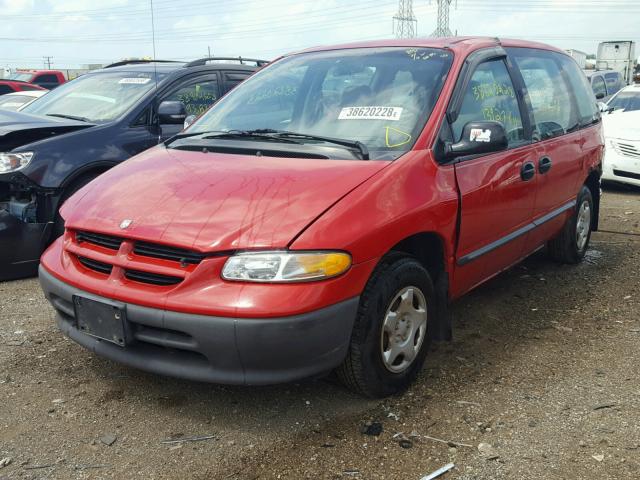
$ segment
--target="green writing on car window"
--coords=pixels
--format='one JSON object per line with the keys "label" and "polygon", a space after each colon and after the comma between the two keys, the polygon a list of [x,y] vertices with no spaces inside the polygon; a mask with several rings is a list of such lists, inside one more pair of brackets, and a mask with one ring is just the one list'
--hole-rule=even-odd
{"label": "green writing on car window", "polygon": [[500,122],[504,124],[507,129],[511,127],[520,125],[520,119],[511,112],[493,107],[488,107],[482,109],[483,116],[485,120],[494,121]]}
{"label": "green writing on car window", "polygon": [[477,85],[473,87],[473,94],[476,101],[482,101],[489,98],[504,96],[515,98],[515,93],[512,86],[502,83],[494,82],[492,83],[485,83]]}
{"label": "green writing on car window", "polygon": [[186,92],[178,95],[178,100],[184,104],[186,110],[189,115],[193,114],[198,115],[202,113],[206,110],[216,101],[217,97],[215,94],[206,92]]}

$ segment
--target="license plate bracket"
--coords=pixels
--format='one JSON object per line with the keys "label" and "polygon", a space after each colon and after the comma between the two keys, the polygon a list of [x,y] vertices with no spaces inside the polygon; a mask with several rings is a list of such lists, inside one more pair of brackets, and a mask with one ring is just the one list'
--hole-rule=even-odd
{"label": "license plate bracket", "polygon": [[93,337],[113,343],[122,347],[126,346],[126,310],[125,305],[113,302],[109,302],[78,296],[73,296],[73,301],[77,328],[82,332]]}

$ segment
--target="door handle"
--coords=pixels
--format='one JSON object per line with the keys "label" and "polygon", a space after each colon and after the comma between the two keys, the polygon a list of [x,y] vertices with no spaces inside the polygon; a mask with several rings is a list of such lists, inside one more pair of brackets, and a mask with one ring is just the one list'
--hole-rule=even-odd
{"label": "door handle", "polygon": [[548,157],[542,157],[539,161],[538,166],[538,170],[540,174],[544,174],[548,172],[551,169],[552,163],[551,159]]}
{"label": "door handle", "polygon": [[521,179],[524,181],[528,181],[530,180],[535,176],[536,170],[535,166],[533,162],[525,162],[522,166],[520,173]]}

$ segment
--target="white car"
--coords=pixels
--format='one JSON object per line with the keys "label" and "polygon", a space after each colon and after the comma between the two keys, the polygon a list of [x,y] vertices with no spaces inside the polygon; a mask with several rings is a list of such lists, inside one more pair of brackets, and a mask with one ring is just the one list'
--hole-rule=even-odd
{"label": "white car", "polygon": [[603,128],[605,139],[605,153],[602,180],[614,181],[633,185],[640,186],[640,85],[636,84],[623,88],[605,104],[614,111],[603,115]]}
{"label": "white car", "polygon": [[26,91],[13,92],[0,96],[0,109],[15,111],[19,111],[24,107],[43,95],[49,91],[47,90],[24,90]]}

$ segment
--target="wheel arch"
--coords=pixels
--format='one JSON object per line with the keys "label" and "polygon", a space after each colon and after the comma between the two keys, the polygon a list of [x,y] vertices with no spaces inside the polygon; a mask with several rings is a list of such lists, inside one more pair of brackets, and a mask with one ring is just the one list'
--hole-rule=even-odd
{"label": "wheel arch", "polygon": [[594,211],[592,221],[592,230],[597,232],[599,225],[600,203],[601,198],[600,181],[602,172],[600,168],[591,170],[584,183],[584,184],[590,191],[592,196],[594,207]]}
{"label": "wheel arch", "polygon": [[448,313],[449,281],[447,269],[446,252],[444,240],[437,232],[420,232],[411,235],[398,242],[389,250],[388,254],[401,253],[409,255],[417,259],[424,267],[432,278],[437,298],[435,326],[432,331],[434,340],[451,340],[452,327],[450,317]]}

